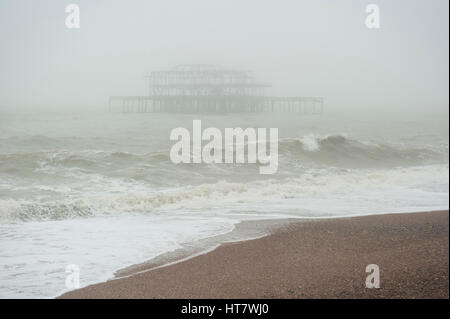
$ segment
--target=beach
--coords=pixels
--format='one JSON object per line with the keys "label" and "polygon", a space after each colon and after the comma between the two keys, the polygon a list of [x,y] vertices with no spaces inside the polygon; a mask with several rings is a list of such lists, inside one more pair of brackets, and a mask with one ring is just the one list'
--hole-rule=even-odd
{"label": "beach", "polygon": [[[140,269],[139,273],[97,284],[63,294],[60,298],[285,298],[449,298],[449,211],[393,214],[299,221],[292,222],[274,231],[270,235],[253,240],[224,244],[211,251],[177,263],[147,271]],[[380,272],[380,288],[366,289],[366,267],[369,263],[378,265]]]}

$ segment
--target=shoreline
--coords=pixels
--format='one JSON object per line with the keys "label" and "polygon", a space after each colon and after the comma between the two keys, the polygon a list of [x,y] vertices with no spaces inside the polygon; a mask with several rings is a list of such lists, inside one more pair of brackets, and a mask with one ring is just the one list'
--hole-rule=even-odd
{"label": "shoreline", "polygon": [[[117,271],[116,278],[65,293],[57,298],[374,298],[448,298],[448,228],[448,210],[422,213],[401,213],[317,219],[289,219],[241,222],[231,233],[207,239],[203,242],[211,248],[201,250],[202,245],[179,252],[173,252],[147,262]],[[368,260],[372,254],[384,262],[380,266],[381,289],[365,289],[365,266],[377,262]],[[239,239],[239,229],[258,222],[265,224],[254,233],[259,235],[249,239]],[[387,277],[386,287],[383,287],[383,277]],[[254,260],[261,262],[253,265]],[[211,245],[215,240],[217,245]]]}
{"label": "shoreline", "polygon": [[121,268],[114,272],[114,278],[109,279],[108,281],[124,278],[180,263],[188,260],[208,253],[223,245],[249,241],[259,239],[268,236],[292,223],[301,220],[296,218],[278,218],[274,219],[261,219],[242,221],[235,224],[234,229],[226,233],[213,236],[182,244],[182,247],[175,250],[164,253],[144,262]]}

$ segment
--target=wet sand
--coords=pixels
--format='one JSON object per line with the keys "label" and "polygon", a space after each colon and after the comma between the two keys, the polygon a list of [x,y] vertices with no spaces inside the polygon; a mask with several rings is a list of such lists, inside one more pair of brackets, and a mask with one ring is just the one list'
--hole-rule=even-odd
{"label": "wet sand", "polygon": [[[168,266],[90,286],[64,294],[61,298],[449,298],[449,211],[423,213],[383,215],[294,222],[263,238],[223,245],[208,253]],[[380,270],[380,289],[367,289],[365,285],[367,264],[377,264]]]}

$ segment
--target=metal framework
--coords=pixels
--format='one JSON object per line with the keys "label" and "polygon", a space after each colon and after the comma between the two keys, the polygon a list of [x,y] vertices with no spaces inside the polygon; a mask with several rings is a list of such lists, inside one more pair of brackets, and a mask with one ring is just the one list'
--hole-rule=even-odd
{"label": "metal framework", "polygon": [[306,114],[317,114],[323,112],[323,98],[317,97],[266,97],[266,89],[272,85],[256,82],[251,71],[224,69],[214,65],[196,64],[194,65],[180,65],[170,70],[154,71],[148,77],[148,96],[112,96],[109,100],[109,108],[112,112],[118,103],[124,113],[137,112],[145,113],[150,112],[178,112],[183,113],[206,112],[298,112]]}

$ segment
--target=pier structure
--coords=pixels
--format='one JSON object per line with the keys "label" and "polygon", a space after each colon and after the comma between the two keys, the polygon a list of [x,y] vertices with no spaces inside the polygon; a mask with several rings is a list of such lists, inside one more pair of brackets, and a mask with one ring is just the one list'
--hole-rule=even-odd
{"label": "pier structure", "polygon": [[124,113],[152,113],[157,112],[190,113],[221,113],[244,112],[293,112],[305,114],[318,114],[323,113],[324,107],[323,97],[282,97],[266,96],[266,89],[272,85],[257,82],[251,71],[225,69],[211,65],[179,65],[173,69],[153,72],[147,77],[148,83],[148,96],[110,96],[109,101],[109,110],[114,111],[118,110]]}

